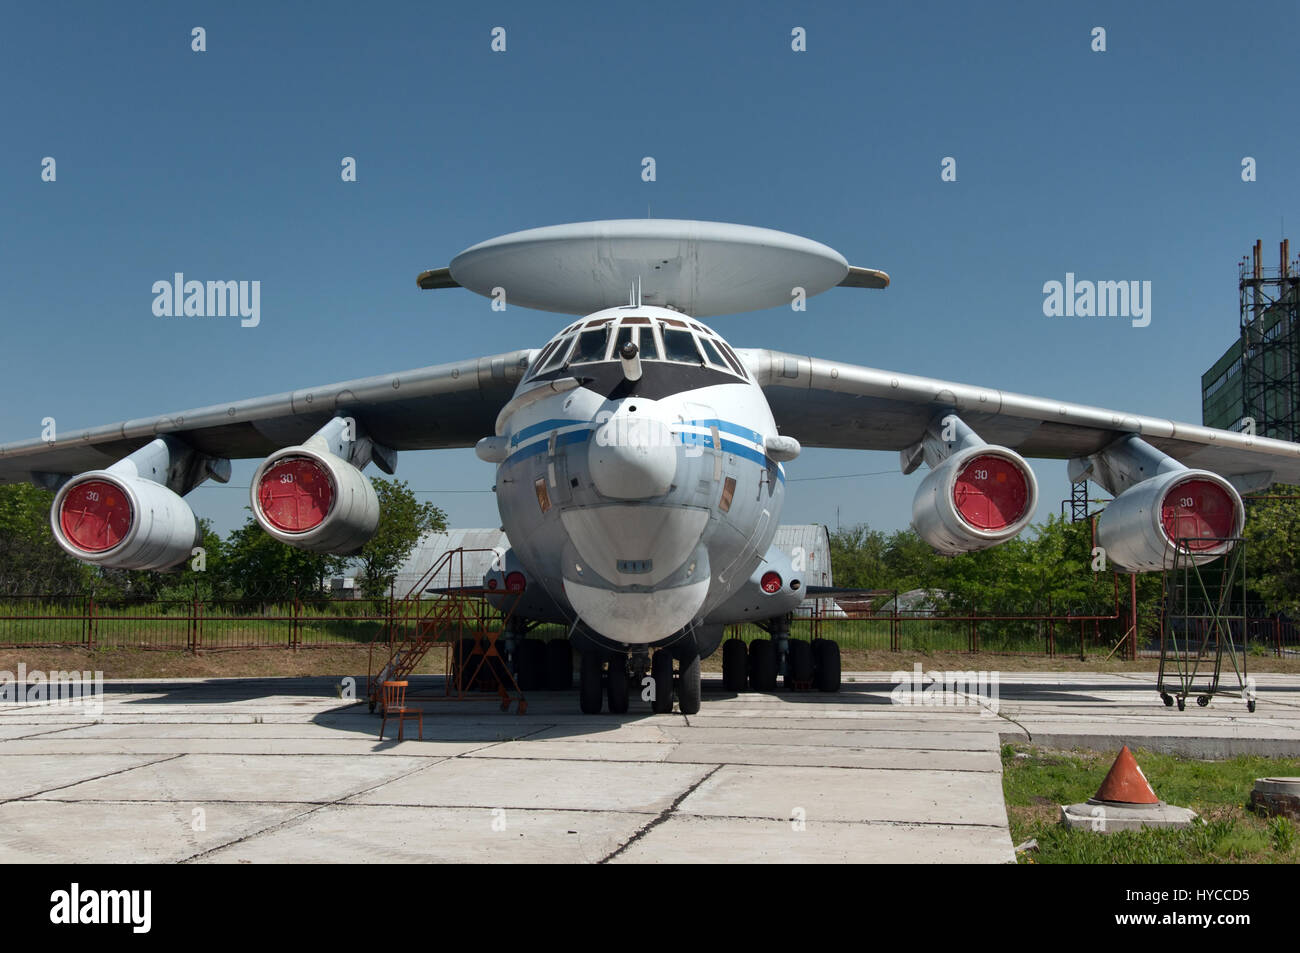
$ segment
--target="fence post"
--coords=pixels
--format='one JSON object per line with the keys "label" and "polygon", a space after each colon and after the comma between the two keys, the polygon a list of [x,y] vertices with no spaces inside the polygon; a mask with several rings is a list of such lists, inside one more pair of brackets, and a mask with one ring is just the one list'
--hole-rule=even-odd
{"label": "fence post", "polygon": [[92,588],[87,605],[87,617],[86,646],[90,649],[94,648],[95,635],[94,630],[95,608],[94,590]]}

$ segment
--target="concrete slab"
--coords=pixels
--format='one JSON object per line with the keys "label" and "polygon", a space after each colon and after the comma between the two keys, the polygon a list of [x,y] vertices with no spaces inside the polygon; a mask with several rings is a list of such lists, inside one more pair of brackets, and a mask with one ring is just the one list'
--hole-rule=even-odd
{"label": "concrete slab", "polygon": [[416,776],[405,777],[354,798],[349,803],[472,806],[484,808],[563,809],[579,811],[621,811],[656,813],[663,811],[709,771],[697,765],[670,765],[654,763],[494,759],[485,757],[445,760]]}
{"label": "concrete slab", "polygon": [[[218,801],[276,802],[330,801],[353,795],[382,782],[388,782],[437,763],[433,759],[414,757],[368,758],[345,756],[186,755],[169,757],[120,773],[67,786],[37,796],[80,801],[134,801],[173,800],[196,804]],[[39,756],[18,755],[12,758],[50,760]],[[8,766],[12,759],[4,759],[0,765]],[[415,748],[419,742],[405,742]]]}
{"label": "concrete slab", "polygon": [[132,770],[173,756],[153,757],[97,753],[80,755],[74,758],[53,759],[41,754],[20,754],[0,760],[0,801],[4,801],[31,797],[47,792],[66,790],[82,782],[94,783],[92,779],[111,776],[117,778]]}
{"label": "concrete slab", "polygon": [[23,800],[0,805],[0,863],[168,863],[182,861],[215,848],[271,829],[291,818],[313,809],[313,805],[289,803],[213,802],[200,805],[179,801],[116,802],[109,805],[93,801]]}
{"label": "concrete slab", "polygon": [[1014,863],[1014,852],[1004,830],[993,827],[861,823],[853,824],[807,821],[804,830],[794,830],[792,820],[768,820],[748,818],[712,818],[676,814],[611,859],[613,863],[655,862],[667,857],[678,863],[806,863],[812,860],[827,863]]}
{"label": "concrete slab", "polygon": [[[1142,747],[1202,751],[1257,746],[1300,747],[1300,676],[1257,676],[1259,709],[1250,715],[1241,702],[1217,699],[1207,708],[1179,712],[1161,705],[1152,675],[1002,674],[996,719],[971,708],[891,705],[891,673],[856,673],[840,695],[723,694],[716,679],[706,680],[705,709],[695,716],[650,714],[638,701],[627,716],[581,716],[574,693],[534,693],[526,716],[500,712],[493,700],[454,704],[425,698],[425,741],[377,741],[379,719],[335,696],[336,679],[175,680],[106,685],[103,714],[90,721],[66,710],[11,706],[0,713],[0,861],[372,861],[786,861],[851,860],[1009,862],[1013,857],[1001,793],[1000,740],[1067,741],[1095,748]],[[191,829],[195,807],[206,814],[205,830]],[[438,679],[421,679],[420,688],[437,689]],[[800,808],[804,829],[790,826]]]}
{"label": "concrete slab", "polygon": [[855,822],[886,821],[909,823],[983,825],[1005,831],[1007,822],[999,772],[903,771],[877,771],[819,767],[759,766],[724,765],[678,805],[681,813],[711,816],[764,817],[787,820],[799,809],[806,820]]}
{"label": "concrete slab", "polygon": [[207,863],[488,863],[593,863],[611,854],[647,821],[643,814],[594,811],[541,811],[516,809],[440,808],[346,804],[324,808],[260,836],[215,851],[197,860]]}

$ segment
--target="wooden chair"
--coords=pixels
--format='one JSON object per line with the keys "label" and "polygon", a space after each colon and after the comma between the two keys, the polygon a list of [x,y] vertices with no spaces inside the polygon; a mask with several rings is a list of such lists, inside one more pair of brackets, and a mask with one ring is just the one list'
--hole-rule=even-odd
{"label": "wooden chair", "polygon": [[419,737],[422,741],[422,709],[405,706],[405,697],[408,681],[386,681],[382,683],[383,695],[383,719],[381,723],[380,740],[382,740],[387,719],[395,716],[399,722],[398,741],[403,740],[403,731],[404,721],[411,718],[417,719],[419,726]]}

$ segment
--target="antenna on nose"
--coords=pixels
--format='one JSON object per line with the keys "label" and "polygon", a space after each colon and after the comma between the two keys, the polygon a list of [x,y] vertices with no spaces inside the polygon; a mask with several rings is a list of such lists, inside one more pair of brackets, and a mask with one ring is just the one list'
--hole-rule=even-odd
{"label": "antenna on nose", "polygon": [[629,307],[638,308],[642,306],[642,292],[641,277],[638,275],[631,283],[629,294]]}

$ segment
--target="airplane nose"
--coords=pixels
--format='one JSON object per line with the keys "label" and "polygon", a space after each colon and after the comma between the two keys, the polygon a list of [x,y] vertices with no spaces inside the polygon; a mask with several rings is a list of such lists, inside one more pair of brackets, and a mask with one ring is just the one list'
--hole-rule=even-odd
{"label": "airplane nose", "polygon": [[649,413],[644,405],[639,411],[634,403],[623,407],[597,428],[589,449],[589,469],[594,486],[603,496],[624,500],[649,499],[665,495],[671,489],[677,466],[677,453],[669,426]]}

